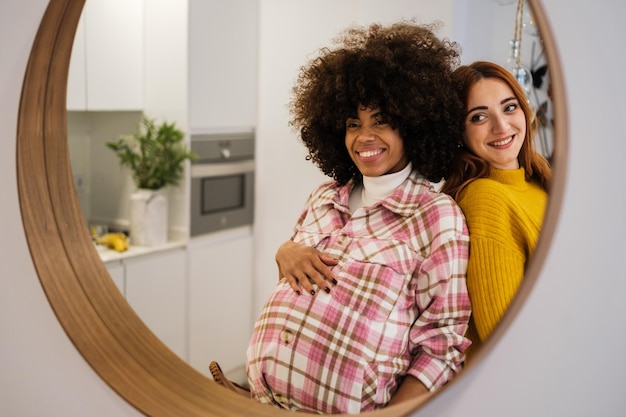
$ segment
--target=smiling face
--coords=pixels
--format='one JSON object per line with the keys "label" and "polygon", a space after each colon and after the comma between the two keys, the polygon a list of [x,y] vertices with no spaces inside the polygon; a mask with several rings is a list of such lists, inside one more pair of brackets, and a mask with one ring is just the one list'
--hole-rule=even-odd
{"label": "smiling face", "polygon": [[469,90],[467,102],[467,115],[465,121],[464,143],[475,154],[489,163],[492,167],[500,169],[519,169],[518,155],[526,136],[526,118],[517,98],[510,87],[502,80],[495,78],[484,78],[473,85]]}
{"label": "smiling face", "polygon": [[347,119],[346,124],[345,144],[350,156],[363,176],[374,177],[397,172],[406,167],[408,160],[404,150],[404,145],[398,130],[391,127],[379,109],[363,108],[359,107],[357,115]]}

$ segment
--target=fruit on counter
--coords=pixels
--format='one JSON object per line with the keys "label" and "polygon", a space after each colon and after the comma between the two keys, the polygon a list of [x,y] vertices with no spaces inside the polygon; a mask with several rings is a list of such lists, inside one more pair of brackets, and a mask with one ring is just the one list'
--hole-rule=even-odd
{"label": "fruit on counter", "polygon": [[125,234],[123,233],[107,233],[102,236],[95,239],[97,244],[104,245],[118,252],[123,252],[128,249],[129,243]]}

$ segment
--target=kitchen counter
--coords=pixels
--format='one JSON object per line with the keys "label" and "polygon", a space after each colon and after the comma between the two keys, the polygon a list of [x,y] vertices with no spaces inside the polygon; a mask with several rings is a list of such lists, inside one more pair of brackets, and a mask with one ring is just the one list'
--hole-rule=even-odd
{"label": "kitchen counter", "polygon": [[194,237],[187,239],[183,238],[173,239],[162,245],[148,247],[133,245],[132,242],[127,250],[123,252],[118,252],[103,245],[95,245],[101,259],[104,263],[126,259],[162,251],[178,248],[195,248],[209,245],[222,244],[231,240],[252,236],[252,227],[248,225]]}
{"label": "kitchen counter", "polygon": [[176,240],[170,241],[162,245],[148,247],[132,245],[132,243],[126,251],[122,252],[118,252],[112,249],[109,249],[102,245],[95,245],[102,261],[106,263],[107,262],[125,259],[161,251],[187,246],[187,241],[182,239],[180,240]]}

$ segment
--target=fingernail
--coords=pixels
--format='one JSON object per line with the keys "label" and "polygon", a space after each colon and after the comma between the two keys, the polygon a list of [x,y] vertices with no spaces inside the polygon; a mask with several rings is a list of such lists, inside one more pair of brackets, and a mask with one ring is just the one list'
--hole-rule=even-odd
{"label": "fingernail", "polygon": [[330,288],[327,287],[323,290],[327,293],[330,293]]}
{"label": "fingernail", "polygon": [[313,290],[311,290],[310,293],[311,295],[315,295],[315,291]]}
{"label": "fingernail", "polygon": [[337,280],[333,278],[332,281],[332,282],[334,285],[338,284],[338,281]]}
{"label": "fingernail", "polygon": [[301,294],[300,290],[297,290],[295,291],[297,295],[301,295]]}

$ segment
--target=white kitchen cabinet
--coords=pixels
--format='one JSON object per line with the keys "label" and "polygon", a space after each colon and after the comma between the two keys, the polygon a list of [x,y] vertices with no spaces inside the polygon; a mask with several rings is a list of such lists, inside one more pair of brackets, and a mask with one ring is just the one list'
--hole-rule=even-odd
{"label": "white kitchen cabinet", "polygon": [[251,127],[256,126],[257,92],[258,23],[259,5],[257,0],[233,0],[225,2],[198,0],[189,0],[189,121],[192,131],[201,131],[208,128],[213,129]]}
{"label": "white kitchen cabinet", "polygon": [[69,72],[67,102],[67,110],[139,110],[143,109],[144,83],[144,58],[143,51],[144,5],[143,0],[88,0],[85,4],[73,46]]}
{"label": "white kitchen cabinet", "polygon": [[182,359],[186,359],[186,271],[187,260],[185,248],[178,248],[169,250],[161,251],[122,260],[125,267],[125,297],[138,315],[157,337]]}
{"label": "white kitchen cabinet", "polygon": [[68,110],[86,110],[87,106],[86,79],[87,81],[86,68],[86,49],[85,21],[86,7],[84,7],[76,32],[71,54],[68,78],[67,93],[67,101],[66,105]]}
{"label": "white kitchen cabinet", "polygon": [[120,291],[124,296],[125,292],[125,271],[124,264],[120,261],[112,261],[110,262],[106,262],[105,265],[112,279]]}
{"label": "white kitchen cabinet", "polygon": [[236,232],[221,232],[221,238],[213,241],[200,238],[192,239],[189,249],[189,365],[209,377],[208,366],[211,360],[217,361],[229,377],[241,381],[244,375],[245,353],[252,331],[252,266],[253,244],[252,235],[248,233],[238,236]]}

